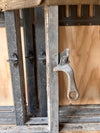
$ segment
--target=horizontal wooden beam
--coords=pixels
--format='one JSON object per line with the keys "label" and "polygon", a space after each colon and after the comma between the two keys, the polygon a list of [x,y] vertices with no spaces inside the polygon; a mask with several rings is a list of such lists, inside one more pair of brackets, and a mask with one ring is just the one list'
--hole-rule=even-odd
{"label": "horizontal wooden beam", "polygon": [[47,132],[49,132],[49,129],[47,125],[43,125],[31,126],[27,125],[29,126],[0,126],[0,132],[5,133],[9,133],[7,132],[11,133],[15,133],[13,132],[20,133],[27,133],[25,132],[30,133],[37,133],[42,132],[40,133],[45,132],[49,133]]}
{"label": "horizontal wooden beam", "polygon": [[60,131],[62,132],[66,132],[69,131],[67,132],[71,131],[69,132],[78,131],[100,131],[100,123],[93,123],[85,124],[81,123],[83,124],[60,124]]}
{"label": "horizontal wooden beam", "polygon": [[[80,122],[84,123],[88,122],[86,123],[92,122],[90,123],[96,122],[100,122],[100,104],[96,105],[76,105],[60,106],[59,114],[60,122],[61,123],[66,122],[66,123],[70,122],[68,123],[80,123]],[[15,114],[14,107],[12,106],[0,106],[0,125],[15,125],[16,123],[15,118]],[[47,117],[31,117],[29,121],[26,122],[26,126],[27,124],[30,125],[39,124],[43,125],[48,123],[48,121]]]}
{"label": "horizontal wooden beam", "polygon": [[24,124],[28,125],[47,125],[48,123],[48,118],[46,117],[32,117],[32,119],[31,117],[29,121]]}
{"label": "horizontal wooden beam", "polygon": [[29,1],[25,0],[1,0],[0,3],[0,9],[5,10],[3,11],[8,10],[19,9],[23,8],[27,8],[39,6],[44,6],[49,5],[47,6],[52,5],[75,5],[86,4],[90,4],[88,5],[92,4],[96,5],[100,5],[100,0],[27,0]]}
{"label": "horizontal wooden beam", "polygon": [[[100,115],[99,115],[95,116],[97,115],[92,116],[88,115],[90,116],[85,115],[87,116],[83,115],[84,116],[75,116],[73,113],[72,116],[60,116],[59,119],[60,119],[59,122],[62,123],[100,123]],[[16,125],[15,114],[14,112],[0,112],[0,125]],[[29,125],[38,125],[42,124],[40,125],[48,124],[48,118],[46,117],[32,117],[24,124]],[[81,113],[82,115],[82,112]]]}
{"label": "horizontal wooden beam", "polygon": [[2,11],[8,10],[17,9],[26,8],[30,7],[39,6],[42,0],[0,0],[0,9],[4,10]]}
{"label": "horizontal wooden beam", "polygon": [[[24,132],[22,133],[30,132],[34,133],[39,132],[37,133],[42,132],[48,132],[49,130],[48,131],[48,126],[46,125],[40,125],[36,126],[0,126],[0,132],[5,133],[9,133],[7,132],[14,133],[12,132],[20,133]],[[60,124],[60,130],[61,132],[68,131],[100,131],[100,123],[95,123],[91,124],[93,123],[85,124],[81,123],[83,124]]]}
{"label": "horizontal wooden beam", "polygon": [[60,117],[59,120],[60,123],[100,123],[100,116],[82,116],[78,117]]}

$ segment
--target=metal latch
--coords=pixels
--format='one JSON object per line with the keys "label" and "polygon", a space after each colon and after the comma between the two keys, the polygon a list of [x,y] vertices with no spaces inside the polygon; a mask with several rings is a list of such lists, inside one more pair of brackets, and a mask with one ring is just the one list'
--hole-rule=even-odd
{"label": "metal latch", "polygon": [[66,73],[68,77],[68,85],[67,96],[69,100],[77,100],[79,97],[79,93],[77,89],[75,81],[74,74],[73,70],[69,64],[69,57],[70,51],[67,47],[67,49],[63,51],[60,55],[60,64],[57,65],[54,69],[54,71],[62,71]]}
{"label": "metal latch", "polygon": [[18,65],[18,55],[15,53],[14,52],[11,59],[10,57],[8,61],[7,59],[7,62],[12,63],[13,63],[15,67]]}

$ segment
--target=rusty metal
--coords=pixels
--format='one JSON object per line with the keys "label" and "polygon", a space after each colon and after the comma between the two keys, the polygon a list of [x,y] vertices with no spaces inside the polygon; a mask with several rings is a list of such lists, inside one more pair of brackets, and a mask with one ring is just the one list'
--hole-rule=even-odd
{"label": "rusty metal", "polygon": [[54,71],[62,71],[66,73],[68,77],[68,85],[67,96],[69,100],[77,100],[79,98],[79,94],[77,89],[75,81],[74,74],[73,70],[69,64],[70,60],[69,62],[69,57],[70,51],[71,50],[67,49],[61,53],[60,56],[60,64],[57,65],[54,69]]}
{"label": "rusty metal", "polygon": [[7,60],[7,62],[12,63],[13,63],[15,67],[18,65],[18,55],[15,53],[13,53],[12,57]]}

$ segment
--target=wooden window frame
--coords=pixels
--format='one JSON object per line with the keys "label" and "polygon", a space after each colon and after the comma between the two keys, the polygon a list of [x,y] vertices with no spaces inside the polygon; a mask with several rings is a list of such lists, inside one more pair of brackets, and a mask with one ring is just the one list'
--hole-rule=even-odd
{"label": "wooden window frame", "polygon": [[[24,81],[23,67],[22,52],[21,42],[20,27],[19,11],[18,10],[14,11],[6,11],[5,14],[5,19],[7,35],[9,54],[9,58],[11,58],[12,54],[13,51],[17,52],[18,56],[18,65],[17,67],[14,63],[10,63],[11,72],[12,78],[12,82],[14,98],[15,109],[16,117],[16,126],[0,126],[0,131],[5,132],[19,132],[17,133],[24,132],[41,132],[58,133],[59,131],[59,95],[58,78],[58,74],[57,72],[53,72],[53,68],[58,64],[58,17],[58,6],[46,6],[45,9],[45,29],[46,49],[46,58],[47,64],[46,64],[47,84],[47,93],[48,113],[48,118],[31,118],[30,121],[27,121],[27,115],[25,97]],[[61,124],[60,125],[60,131],[96,131],[100,130],[100,123],[88,123],[83,124],[79,123],[80,124],[73,123],[63,123]],[[88,105],[84,106],[78,105],[79,106],[84,107],[84,109],[91,108],[95,110],[95,109],[100,108],[100,105]],[[66,107],[61,107],[62,110],[66,109]],[[72,108],[76,109],[76,104]],[[17,79],[13,76],[17,75]],[[3,110],[8,110],[6,109],[0,109]],[[70,106],[67,106],[67,110],[68,108]],[[48,124],[46,124],[47,122],[48,120]],[[9,33],[10,30],[10,35]]]}

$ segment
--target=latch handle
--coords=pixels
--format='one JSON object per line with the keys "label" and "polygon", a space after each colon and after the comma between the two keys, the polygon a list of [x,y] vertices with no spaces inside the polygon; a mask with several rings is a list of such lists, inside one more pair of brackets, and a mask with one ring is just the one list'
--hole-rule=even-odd
{"label": "latch handle", "polygon": [[73,70],[69,64],[69,53],[70,53],[69,49],[66,49],[65,51],[60,54],[60,64],[57,65],[54,69],[54,71],[62,71],[66,73],[68,77],[68,87],[67,96],[69,100],[77,100],[79,98],[79,94],[77,89],[75,81],[74,74]]}

